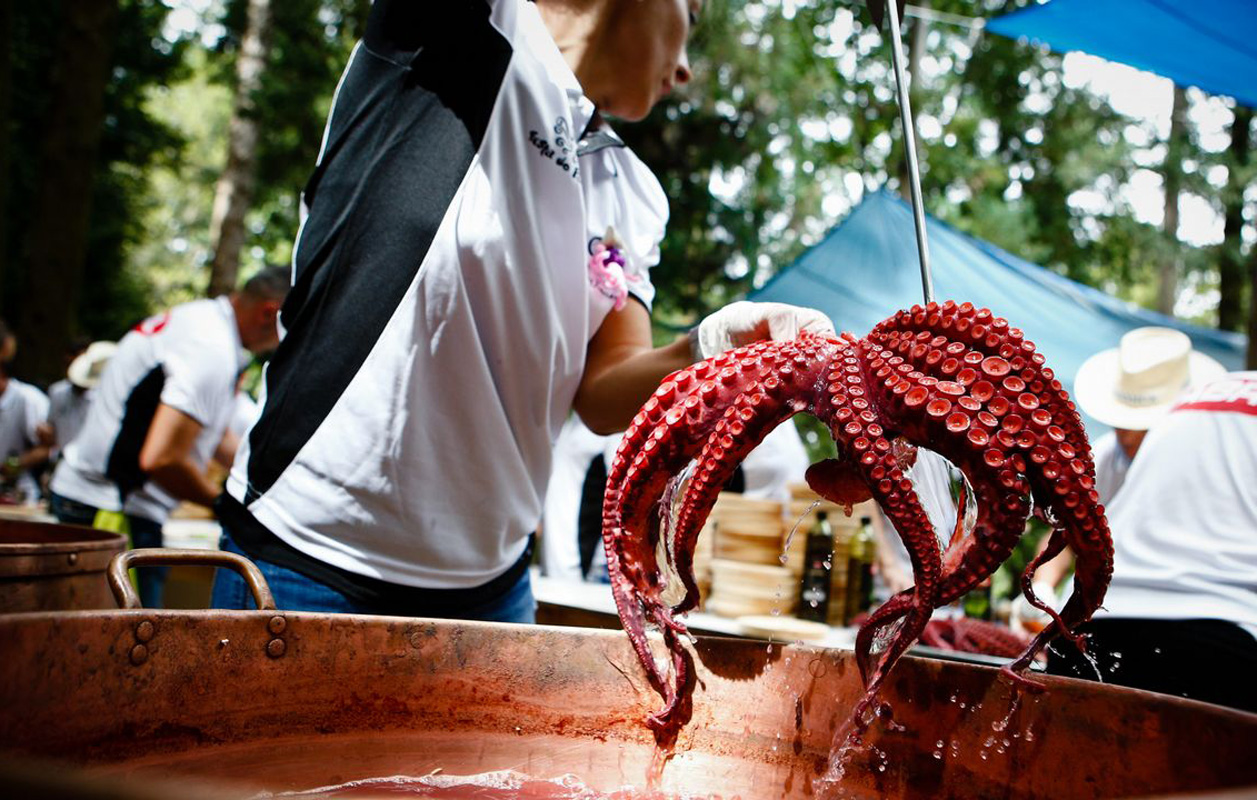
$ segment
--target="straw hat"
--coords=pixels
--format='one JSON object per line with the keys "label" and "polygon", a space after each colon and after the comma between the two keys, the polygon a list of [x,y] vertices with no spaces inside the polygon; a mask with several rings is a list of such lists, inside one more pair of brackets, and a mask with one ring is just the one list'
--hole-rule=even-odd
{"label": "straw hat", "polygon": [[108,341],[97,341],[89,345],[87,349],[72,361],[67,370],[67,376],[70,382],[80,388],[86,389],[95,388],[105,367],[114,354],[117,348],[116,343]]}
{"label": "straw hat", "polygon": [[1133,430],[1146,430],[1166,411],[1185,388],[1205,382],[1226,373],[1226,369],[1216,360],[1193,350],[1190,338],[1178,330],[1159,327],[1143,327],[1128,332],[1121,338],[1119,347],[1097,353],[1082,364],[1075,378],[1074,393],[1076,402],[1088,415],[1112,427]]}

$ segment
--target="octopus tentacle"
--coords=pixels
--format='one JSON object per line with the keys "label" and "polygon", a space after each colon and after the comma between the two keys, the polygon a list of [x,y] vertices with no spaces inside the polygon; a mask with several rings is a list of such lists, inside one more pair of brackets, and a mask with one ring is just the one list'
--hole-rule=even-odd
{"label": "octopus tentacle", "polygon": [[[673,609],[678,614],[697,607],[699,594],[693,570],[693,558],[698,536],[703,524],[714,506],[721,489],[733,475],[739,462],[762,441],[769,431],[794,415],[796,411],[787,402],[773,402],[769,395],[759,391],[742,397],[746,402],[731,407],[732,414],[716,428],[698,458],[698,466],[687,489],[672,535],[676,570],[685,589],[685,596]],[[756,416],[755,406],[767,406]]]}
{"label": "octopus tentacle", "polygon": [[1041,565],[1053,559],[1063,551],[1066,545],[1066,538],[1055,529],[1050,536],[1046,547],[1031,560],[1022,573],[1021,580],[1022,592],[1029,604],[1047,614],[1056,625],[1059,632],[1081,649],[1085,646],[1080,635],[1075,633],[1066,625],[1054,607],[1038,598],[1033,588],[1033,576]]}
{"label": "octopus tentacle", "polygon": [[[1094,488],[1094,467],[1080,416],[1034,344],[988,310],[949,301],[899,312],[859,340],[845,333],[842,340],[804,336],[795,341],[763,343],[736,350],[670,375],[631,425],[610,472],[604,508],[604,536],[614,597],[634,649],[666,706],[650,718],[658,733],[669,730],[685,714],[682,692],[693,674],[680,640],[686,626],[673,617],[693,607],[697,599],[692,558],[699,531],[729,473],[771,428],[803,410],[812,413],[829,428],[840,457],[809,468],[807,482],[822,496],[843,504],[874,497],[893,522],[911,553],[916,586],[894,597],[872,615],[857,637],[857,659],[868,690],[859,708],[865,709],[898,658],[922,632],[934,607],[955,600],[991,574],[1018,543],[1032,509],[1054,525],[1052,548],[1068,544],[1078,556],[1075,594],[1008,672],[1017,682],[1033,654],[1057,632],[1070,632],[1100,606],[1112,567],[1111,539]],[[960,510],[956,530],[944,553],[905,473],[914,445],[927,446],[957,465],[972,488],[978,511],[972,531],[965,534]],[[697,465],[684,489],[675,526],[664,526],[663,565],[655,510],[676,473],[696,458]],[[672,656],[672,684],[654,659],[644,630],[658,624]],[[675,569],[687,594],[671,609],[662,598],[665,566]],[[871,658],[874,643],[882,637],[890,640],[874,664]]]}
{"label": "octopus tentacle", "polygon": [[[708,446],[708,455],[681,500],[685,524],[694,519],[703,524],[694,512],[704,506],[708,512],[720,485],[707,475],[741,449],[722,445],[730,424],[726,409],[746,397],[738,419],[743,436],[766,433],[786,409],[790,415],[808,406],[793,396],[815,391],[815,377],[826,358],[836,348],[834,342],[811,338],[773,348],[766,378],[747,396],[744,372],[739,366],[755,360],[769,348],[767,344],[751,345],[695,365],[668,378],[626,432],[609,475],[604,507],[604,540],[613,595],[624,626],[652,685],[664,696],[665,707],[650,718],[653,726],[663,731],[680,712],[678,688],[688,679],[687,662],[677,635],[686,631],[662,598],[665,579],[657,558],[657,528],[651,525],[653,512],[673,475]],[[645,630],[647,624],[662,626],[666,645],[672,656],[675,683],[670,683],[654,659]],[[679,548],[686,551],[688,566],[678,564],[676,538],[669,557],[689,590],[693,588],[692,553],[697,527],[692,535],[683,529]],[[716,432],[723,421],[726,429]]]}
{"label": "octopus tentacle", "polygon": [[741,372],[752,382],[734,401],[714,427],[698,458],[698,465],[687,489],[672,534],[676,569],[685,588],[685,596],[674,608],[674,613],[682,613],[697,606],[699,595],[693,572],[693,555],[699,533],[721,490],[741,462],[773,429],[801,411],[813,407],[813,390],[827,357],[836,350],[834,343],[808,337],[791,348],[770,348],[766,343],[750,346],[739,363]]}

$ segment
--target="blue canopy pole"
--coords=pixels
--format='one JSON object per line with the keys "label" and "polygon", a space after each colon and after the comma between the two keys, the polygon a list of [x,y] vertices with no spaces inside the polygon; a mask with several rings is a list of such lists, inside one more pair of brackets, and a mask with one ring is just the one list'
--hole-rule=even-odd
{"label": "blue canopy pole", "polygon": [[893,65],[899,102],[905,152],[908,163],[910,190],[914,219],[914,223],[923,288],[924,303],[934,302],[934,292],[929,260],[929,255],[919,173],[914,127],[905,73],[903,67],[904,56],[902,50],[900,24],[895,0],[885,3],[889,22]]}

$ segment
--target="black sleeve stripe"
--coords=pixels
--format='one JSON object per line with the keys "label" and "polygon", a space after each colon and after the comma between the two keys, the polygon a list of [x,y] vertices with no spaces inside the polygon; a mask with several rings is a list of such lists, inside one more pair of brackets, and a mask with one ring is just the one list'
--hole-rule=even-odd
{"label": "black sleeve stripe", "polygon": [[309,209],[295,263],[295,282],[281,314],[287,333],[267,371],[267,403],[250,436],[247,503],[270,488],[325,419],[367,357],[414,278],[483,138],[512,55],[510,44],[491,24],[487,2],[421,3],[424,10],[448,9],[439,15],[443,24],[457,24],[459,31],[421,46],[407,67],[370,57],[355,59],[342,83],[322,164],[308,200]]}
{"label": "black sleeve stripe", "polygon": [[111,449],[106,463],[105,474],[118,488],[121,500],[125,501],[129,494],[143,486],[147,481],[147,475],[140,469],[139,456],[158,407],[166,379],[163,367],[159,364],[137,383],[127,398],[118,434]]}

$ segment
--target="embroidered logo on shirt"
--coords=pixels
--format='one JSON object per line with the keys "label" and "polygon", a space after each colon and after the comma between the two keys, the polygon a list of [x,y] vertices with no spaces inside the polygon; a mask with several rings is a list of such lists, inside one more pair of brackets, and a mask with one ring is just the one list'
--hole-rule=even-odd
{"label": "embroidered logo on shirt", "polygon": [[626,262],[613,228],[609,227],[603,237],[595,237],[589,241],[590,258],[588,264],[589,279],[591,286],[613,302],[616,311],[624,307],[627,297],[627,282],[624,270]]}
{"label": "embroidered logo on shirt", "polygon": [[560,116],[556,120],[552,130],[552,139],[548,139],[535,130],[529,131],[529,140],[543,158],[551,160],[565,172],[569,173],[573,178],[577,178],[579,174],[579,167],[574,155],[574,144],[567,118]]}

